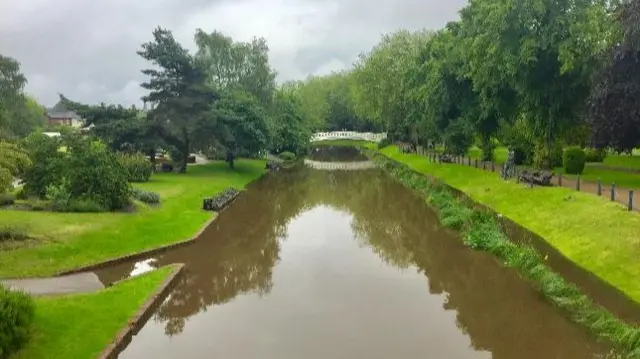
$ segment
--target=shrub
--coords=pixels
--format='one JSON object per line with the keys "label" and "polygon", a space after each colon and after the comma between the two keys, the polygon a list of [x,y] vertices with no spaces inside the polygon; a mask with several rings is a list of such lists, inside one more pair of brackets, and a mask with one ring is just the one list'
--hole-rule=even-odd
{"label": "shrub", "polygon": [[156,193],[151,191],[147,191],[137,188],[133,188],[132,191],[132,197],[144,203],[151,204],[156,204],[160,203],[160,195]]}
{"label": "shrub", "polygon": [[26,188],[22,187],[17,191],[16,195],[16,199],[23,200],[29,199],[28,198],[28,194],[25,189]]}
{"label": "shrub", "polygon": [[586,148],[588,149],[585,149],[586,162],[596,162],[598,163],[603,162],[607,155],[607,153],[606,149],[605,149]]}
{"label": "shrub", "polygon": [[[533,160],[533,163],[536,168],[548,168],[549,152],[545,143],[546,142],[541,142],[535,145]],[[554,141],[551,146],[551,168],[562,166],[563,162],[563,145],[561,141]]]}
{"label": "shrub", "polygon": [[387,147],[391,145],[392,143],[391,139],[389,138],[383,138],[378,144],[378,148],[379,150]]}
{"label": "shrub", "polygon": [[128,174],[128,180],[131,182],[147,182],[152,174],[153,170],[153,165],[149,161],[144,155],[139,153],[133,154],[119,153],[118,156],[119,160],[126,169]]}
{"label": "shrub", "polygon": [[568,147],[564,152],[563,161],[563,165],[565,173],[570,174],[580,174],[584,171],[586,159],[585,152],[581,148],[577,147]]}
{"label": "shrub", "polygon": [[280,158],[286,161],[292,161],[296,159],[296,155],[294,153],[286,151],[282,152],[279,155]]}
{"label": "shrub", "polygon": [[0,206],[13,205],[15,202],[16,197],[13,194],[9,193],[3,193],[5,194],[0,194]]}
{"label": "shrub", "polygon": [[51,138],[42,134],[35,133],[29,136],[25,139],[25,147],[33,164],[26,169],[23,175],[24,190],[27,194],[31,194],[43,198],[45,198],[47,186],[60,182],[63,172],[68,168],[64,162],[66,155],[59,150],[62,143],[58,138]]}
{"label": "shrub", "polygon": [[107,210],[118,210],[128,204],[131,189],[128,179],[129,174],[126,167],[118,160],[118,156],[112,152],[101,142],[80,139],[74,142],[66,165],[67,169],[65,175],[69,182],[71,197],[75,199],[82,198],[90,199]]}
{"label": "shrub", "polygon": [[95,213],[104,212],[107,210],[103,206],[92,200],[87,198],[82,198],[78,199],[71,199],[68,204],[67,209],[68,212],[83,213]]}
{"label": "shrub", "polygon": [[63,182],[59,184],[52,184],[47,187],[45,197],[50,202],[52,210],[57,211],[63,212],[67,211],[71,195],[68,182],[63,180]]}
{"label": "shrub", "polygon": [[45,200],[37,199],[32,199],[27,202],[27,204],[32,211],[43,211],[50,210],[51,208],[50,202]]}
{"label": "shrub", "polygon": [[25,293],[20,292],[10,291],[0,286],[0,324],[0,358],[7,358],[24,346],[28,340],[35,313],[35,305],[33,299]]}

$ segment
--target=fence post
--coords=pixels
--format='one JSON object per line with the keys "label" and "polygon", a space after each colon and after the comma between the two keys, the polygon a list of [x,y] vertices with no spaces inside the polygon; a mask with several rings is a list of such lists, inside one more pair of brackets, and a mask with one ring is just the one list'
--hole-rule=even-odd
{"label": "fence post", "polygon": [[529,187],[532,188],[534,187],[533,178],[534,177],[532,177],[529,182]]}
{"label": "fence post", "polygon": [[598,178],[597,183],[597,195],[600,196],[602,195],[602,189],[601,180],[602,179]]}
{"label": "fence post", "polygon": [[559,172],[558,182],[560,187],[562,187],[562,179],[563,181],[562,173],[562,169],[560,169]]}
{"label": "fence post", "polygon": [[483,161],[482,164],[482,169],[485,170],[486,170],[486,162]]}
{"label": "fence post", "polygon": [[518,169],[517,168],[515,169],[516,183],[520,183],[520,178],[518,173]]}
{"label": "fence post", "polygon": [[491,164],[492,166],[492,172],[495,172],[495,164],[492,160]]}
{"label": "fence post", "polygon": [[468,156],[468,166],[471,166],[471,158],[472,157]]}
{"label": "fence post", "polygon": [[578,173],[577,177],[576,186],[576,190],[579,191],[580,191],[580,180],[581,182],[580,177],[580,176]]}
{"label": "fence post", "polygon": [[478,161],[479,160],[475,159],[475,168],[478,168]]}
{"label": "fence post", "polygon": [[628,206],[628,210],[631,211],[633,210],[633,206],[634,192],[633,190],[629,190]]}
{"label": "fence post", "polygon": [[611,201],[615,201],[615,183],[612,183],[610,189],[610,193],[611,191],[610,195]]}

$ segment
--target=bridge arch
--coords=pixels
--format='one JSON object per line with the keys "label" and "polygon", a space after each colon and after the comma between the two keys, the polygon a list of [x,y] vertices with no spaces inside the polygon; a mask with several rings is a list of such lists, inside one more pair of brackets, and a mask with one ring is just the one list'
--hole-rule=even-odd
{"label": "bridge arch", "polygon": [[379,142],[387,138],[387,134],[385,133],[358,132],[352,131],[335,131],[331,132],[318,132],[312,135],[309,142],[314,142],[336,140],[360,140],[374,142]]}

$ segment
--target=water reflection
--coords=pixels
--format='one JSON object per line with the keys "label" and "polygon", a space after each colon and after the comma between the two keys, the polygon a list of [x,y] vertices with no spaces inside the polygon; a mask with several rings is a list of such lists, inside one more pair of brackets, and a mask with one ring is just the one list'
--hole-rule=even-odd
{"label": "water reflection", "polygon": [[[498,264],[493,257],[466,249],[452,233],[439,227],[434,214],[421,199],[378,170],[354,172],[324,172],[302,166],[270,175],[250,187],[195,244],[160,255],[146,265],[161,266],[178,262],[186,264],[186,274],[151,320],[123,354],[122,358],[221,357],[246,358],[359,358],[422,357],[445,358],[589,358],[603,349],[538,296],[531,285]],[[114,279],[132,271],[135,265],[131,263],[100,273],[102,280]],[[158,333],[159,325],[172,340],[168,341]]]}

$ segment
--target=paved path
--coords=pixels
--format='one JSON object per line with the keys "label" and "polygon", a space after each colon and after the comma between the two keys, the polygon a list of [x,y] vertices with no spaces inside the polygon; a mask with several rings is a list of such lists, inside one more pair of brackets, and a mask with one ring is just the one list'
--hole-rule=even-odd
{"label": "paved path", "polygon": [[53,295],[57,295],[94,292],[105,288],[96,274],[92,272],[81,273],[65,276],[48,278],[14,279],[0,280],[0,284],[10,289],[24,291],[35,296]]}

